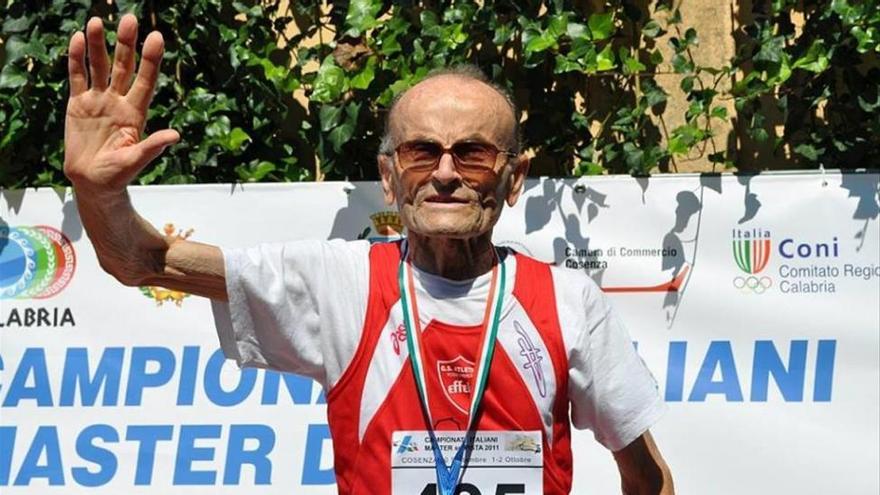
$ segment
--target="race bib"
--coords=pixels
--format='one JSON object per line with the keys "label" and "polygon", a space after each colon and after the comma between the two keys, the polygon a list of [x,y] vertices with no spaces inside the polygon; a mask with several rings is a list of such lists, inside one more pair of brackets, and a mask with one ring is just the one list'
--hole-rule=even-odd
{"label": "race bib", "polygon": [[[537,431],[478,431],[474,437],[470,456],[455,495],[543,495],[543,458],[541,433]],[[391,459],[392,481],[392,494],[397,495],[438,495],[434,456],[428,431],[398,431],[393,433]],[[436,431],[435,436],[448,466],[465,437],[465,431]]]}

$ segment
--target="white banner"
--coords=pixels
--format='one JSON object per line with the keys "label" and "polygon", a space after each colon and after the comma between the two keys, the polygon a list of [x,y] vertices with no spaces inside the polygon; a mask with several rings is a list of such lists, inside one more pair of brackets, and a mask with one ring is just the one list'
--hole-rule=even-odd
{"label": "white banner", "polygon": [[[649,179],[622,177],[530,181],[519,205],[503,214],[494,239],[535,257],[588,273],[612,297],[671,408],[652,431],[674,474],[677,494],[875,494],[880,492],[880,181],[878,173],[748,175],[661,176]],[[0,492],[6,494],[101,493],[320,494],[335,493],[330,442],[322,390],[309,379],[269,372],[239,369],[221,355],[207,300],[157,288],[127,288],[100,270],[68,192],[48,190],[3,191],[0,203]],[[319,184],[166,186],[131,189],[136,208],[156,225],[198,241],[231,247],[302,238],[387,239],[401,230],[374,183],[323,183]],[[620,494],[619,479],[612,457],[584,431],[574,434],[575,475],[573,493]]]}

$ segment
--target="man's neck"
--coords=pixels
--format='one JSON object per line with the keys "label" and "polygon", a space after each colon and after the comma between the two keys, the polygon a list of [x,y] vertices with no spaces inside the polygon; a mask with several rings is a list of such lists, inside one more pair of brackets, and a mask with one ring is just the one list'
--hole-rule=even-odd
{"label": "man's neck", "polygon": [[465,280],[475,278],[489,271],[495,262],[495,254],[490,232],[472,238],[462,239],[423,236],[410,231],[407,237],[411,261],[420,270],[452,280]]}

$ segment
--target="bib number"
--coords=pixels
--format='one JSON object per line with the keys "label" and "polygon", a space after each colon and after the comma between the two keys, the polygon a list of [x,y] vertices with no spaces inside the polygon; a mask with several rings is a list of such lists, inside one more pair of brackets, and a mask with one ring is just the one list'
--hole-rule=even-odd
{"label": "bib number", "polygon": [[[479,488],[469,483],[461,483],[456,490],[455,495],[503,495],[526,494],[525,484],[514,484],[506,483],[497,485],[495,491],[487,493],[481,492]],[[437,487],[436,483],[429,483],[419,495],[438,495]]]}
{"label": "bib number", "polygon": [[[463,471],[462,479],[454,495],[543,495],[543,466],[542,437],[540,431],[477,431],[473,438],[468,461]],[[439,495],[433,454],[428,431],[399,431],[393,433],[391,454],[392,484],[392,495]],[[463,431],[437,431],[435,434],[445,459],[449,463],[457,448],[466,437]]]}

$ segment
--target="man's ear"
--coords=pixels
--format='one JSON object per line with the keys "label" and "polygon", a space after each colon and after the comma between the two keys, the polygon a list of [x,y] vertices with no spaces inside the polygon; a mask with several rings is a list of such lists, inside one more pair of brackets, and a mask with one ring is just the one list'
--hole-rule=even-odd
{"label": "man's ear", "polygon": [[381,180],[385,204],[390,206],[395,204],[396,198],[396,183],[394,173],[394,164],[393,159],[390,155],[384,154],[379,154],[377,157],[377,163]]}
{"label": "man's ear", "polygon": [[509,187],[506,201],[509,206],[514,206],[522,192],[524,181],[528,173],[530,162],[530,158],[524,154],[521,154],[515,158],[515,162],[512,168],[512,171],[509,177]]}

